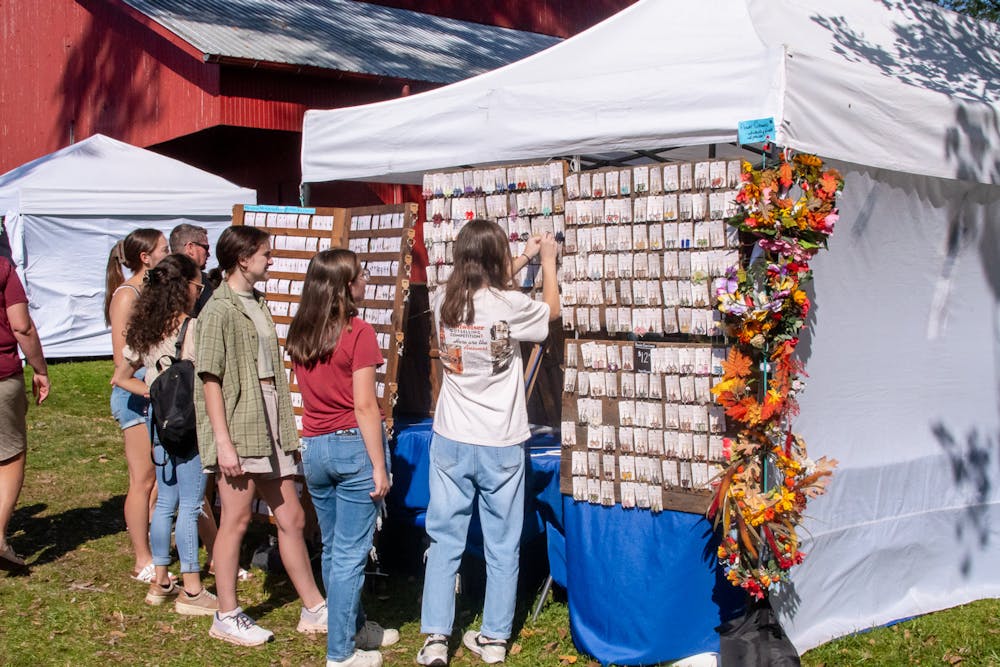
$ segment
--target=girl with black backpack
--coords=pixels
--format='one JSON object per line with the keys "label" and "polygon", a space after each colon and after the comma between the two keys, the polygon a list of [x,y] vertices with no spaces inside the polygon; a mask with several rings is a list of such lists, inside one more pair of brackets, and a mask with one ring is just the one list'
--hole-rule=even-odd
{"label": "girl with black backpack", "polygon": [[[150,526],[150,540],[156,574],[145,599],[148,604],[160,605],[174,600],[176,613],[190,615],[213,615],[218,607],[217,599],[202,586],[198,553],[198,523],[206,481],[195,439],[193,448],[166,450],[155,428],[153,432],[153,460],[156,465],[158,495]],[[113,384],[135,394],[148,397],[156,379],[164,370],[164,361],[170,359],[194,360],[194,319],[187,316],[203,288],[200,271],[191,258],[173,253],[145,273],[144,287],[135,304],[126,334],[122,358],[116,365]],[[178,586],[170,578],[166,568],[170,563],[171,531],[176,513],[177,517],[174,531],[181,565],[182,586]],[[139,366],[146,367],[145,382],[132,376]]]}

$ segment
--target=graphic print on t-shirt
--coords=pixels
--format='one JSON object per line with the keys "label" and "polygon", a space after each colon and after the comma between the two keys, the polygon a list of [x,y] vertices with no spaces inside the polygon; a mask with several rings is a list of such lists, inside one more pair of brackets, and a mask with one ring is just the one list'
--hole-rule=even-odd
{"label": "graphic print on t-shirt", "polygon": [[440,358],[446,371],[452,374],[462,375],[466,373],[496,375],[508,369],[514,356],[510,340],[510,327],[507,321],[498,321],[487,331],[485,326],[463,324],[456,327],[441,327],[439,337]]}

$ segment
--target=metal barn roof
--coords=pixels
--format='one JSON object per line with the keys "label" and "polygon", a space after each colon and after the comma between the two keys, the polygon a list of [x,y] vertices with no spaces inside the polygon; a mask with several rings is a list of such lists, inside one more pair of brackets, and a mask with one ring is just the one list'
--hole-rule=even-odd
{"label": "metal barn roof", "polygon": [[545,35],[473,23],[350,0],[122,0],[127,4],[160,24],[207,55],[323,68],[362,74],[443,83],[454,82],[509,64],[556,44],[561,39]]}

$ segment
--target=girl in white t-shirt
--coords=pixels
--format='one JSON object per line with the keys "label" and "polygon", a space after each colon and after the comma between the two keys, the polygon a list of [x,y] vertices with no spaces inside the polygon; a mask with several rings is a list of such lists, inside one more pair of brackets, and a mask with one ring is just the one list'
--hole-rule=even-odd
{"label": "girl in white t-shirt", "polygon": [[[507,237],[496,223],[473,219],[462,228],[454,243],[454,271],[433,305],[441,359],[446,371],[436,407],[430,454],[430,500],[425,524],[431,543],[427,556],[420,628],[428,636],[416,659],[420,665],[447,665],[448,641],[454,619],[454,581],[463,554],[474,502],[478,501],[487,565],[487,582],[481,630],[465,632],[463,644],[487,663],[504,661],[513,620],[523,509],[525,458],[523,446],[529,435],[519,342],[541,342],[548,336],[549,322],[560,317],[556,269],[557,244],[551,234],[529,240],[525,253],[512,262]],[[533,300],[516,289],[511,278],[539,253],[542,259],[543,301]]]}

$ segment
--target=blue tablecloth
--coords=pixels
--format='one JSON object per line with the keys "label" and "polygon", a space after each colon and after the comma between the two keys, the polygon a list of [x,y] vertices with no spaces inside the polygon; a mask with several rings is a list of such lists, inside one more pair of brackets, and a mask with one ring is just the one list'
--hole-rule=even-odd
{"label": "blue tablecloth", "polygon": [[636,665],[661,663],[720,648],[715,626],[739,613],[745,596],[726,581],[716,562],[717,539],[704,516],[670,511],[654,514],[648,511],[598,506],[576,501],[566,495],[563,506],[567,561],[567,586],[571,628],[576,646],[605,664]]}

